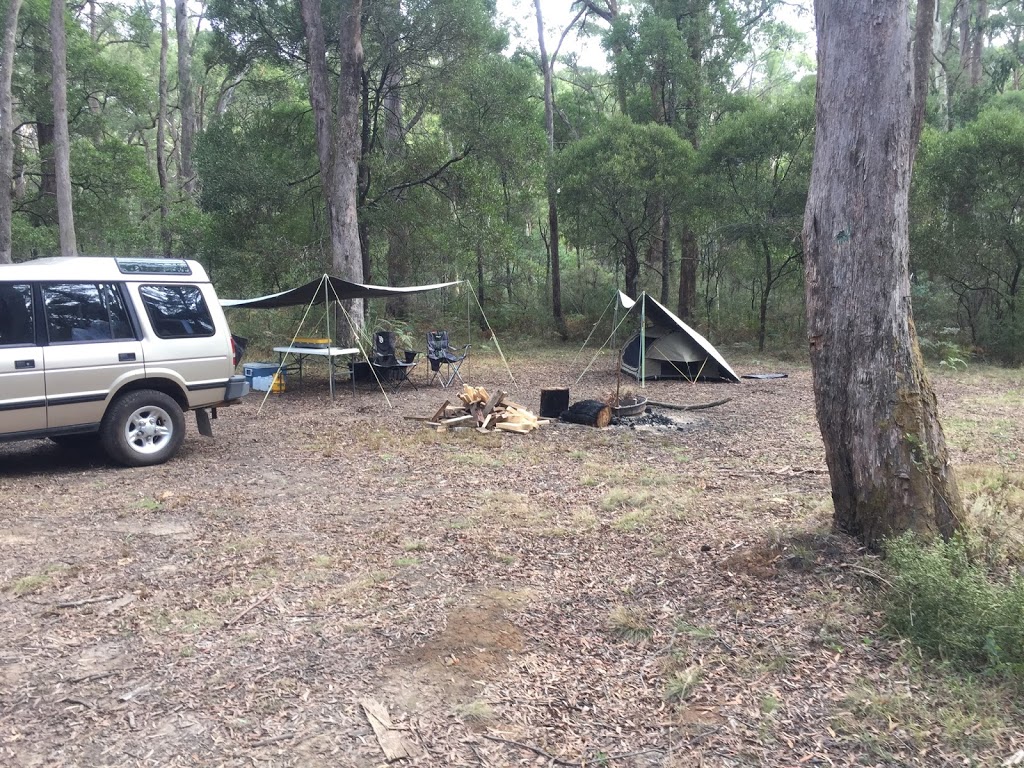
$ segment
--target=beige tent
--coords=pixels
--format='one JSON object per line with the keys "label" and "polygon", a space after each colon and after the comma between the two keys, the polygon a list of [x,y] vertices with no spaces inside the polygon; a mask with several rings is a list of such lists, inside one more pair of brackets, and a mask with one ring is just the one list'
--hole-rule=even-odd
{"label": "beige tent", "polygon": [[640,329],[623,345],[621,370],[641,382],[660,379],[715,380],[739,383],[739,377],[709,341],[690,327],[654,298],[644,292],[636,301],[619,291],[619,302],[627,312],[640,316]]}

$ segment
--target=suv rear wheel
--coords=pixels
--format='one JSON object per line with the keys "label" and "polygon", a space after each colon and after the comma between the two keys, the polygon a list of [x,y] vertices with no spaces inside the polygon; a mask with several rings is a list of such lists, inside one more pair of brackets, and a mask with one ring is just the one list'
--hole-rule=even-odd
{"label": "suv rear wheel", "polygon": [[181,408],[173,398],[161,392],[153,390],[138,390],[121,395],[110,407],[103,420],[100,431],[100,435],[104,449],[113,460],[124,465],[136,467],[153,465],[165,462],[177,452],[184,438],[184,416]]}

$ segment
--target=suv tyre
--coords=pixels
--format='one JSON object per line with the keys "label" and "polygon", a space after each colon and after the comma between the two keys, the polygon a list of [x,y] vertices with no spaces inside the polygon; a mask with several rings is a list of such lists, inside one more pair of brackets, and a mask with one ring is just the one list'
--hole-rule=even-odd
{"label": "suv tyre", "polygon": [[177,452],[184,438],[185,425],[183,411],[177,402],[167,394],[154,390],[136,390],[122,395],[110,406],[101,424],[100,435],[104,450],[113,460],[127,466],[138,467],[159,464],[168,460]]}

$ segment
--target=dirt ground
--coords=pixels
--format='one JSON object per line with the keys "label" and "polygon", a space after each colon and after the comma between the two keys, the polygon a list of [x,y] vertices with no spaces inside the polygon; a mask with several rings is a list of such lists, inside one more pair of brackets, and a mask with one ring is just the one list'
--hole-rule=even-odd
{"label": "dirt ground", "polygon": [[[413,755],[395,764],[431,766],[595,766],[998,765],[1024,746],[1022,710],[997,687],[949,679],[883,630],[875,602],[877,562],[829,531],[829,489],[806,364],[734,360],[739,373],[786,371],[787,378],[728,384],[654,383],[646,391],[650,398],[691,405],[731,397],[725,405],[693,412],[658,410],[672,424],[599,429],[555,423],[529,435],[437,431],[405,416],[429,417],[453,392],[426,386],[423,365],[412,374],[421,387],[391,395],[341,388],[332,402],[323,380],[308,376],[303,389],[221,410],[213,440],[198,436],[193,419],[180,456],[163,467],[115,469],[96,456],[75,457],[46,442],[0,445],[0,765],[13,766],[379,766],[387,760],[362,704],[384,706],[393,727],[384,734]],[[1007,472],[1017,464],[1024,438],[1020,417],[1021,372],[939,371],[934,377],[957,465]],[[512,355],[513,384],[495,355],[478,355],[465,375],[468,383],[504,390],[537,410],[540,387],[572,385],[573,400],[605,395],[617,385],[609,358],[576,383],[571,352]]]}

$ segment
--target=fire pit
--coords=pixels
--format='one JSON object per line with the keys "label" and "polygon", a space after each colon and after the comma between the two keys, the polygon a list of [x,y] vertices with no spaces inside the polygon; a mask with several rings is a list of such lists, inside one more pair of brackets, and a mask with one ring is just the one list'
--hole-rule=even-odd
{"label": "fire pit", "polygon": [[631,417],[639,416],[644,413],[647,407],[648,398],[634,395],[621,398],[617,403],[611,406],[614,418]]}

